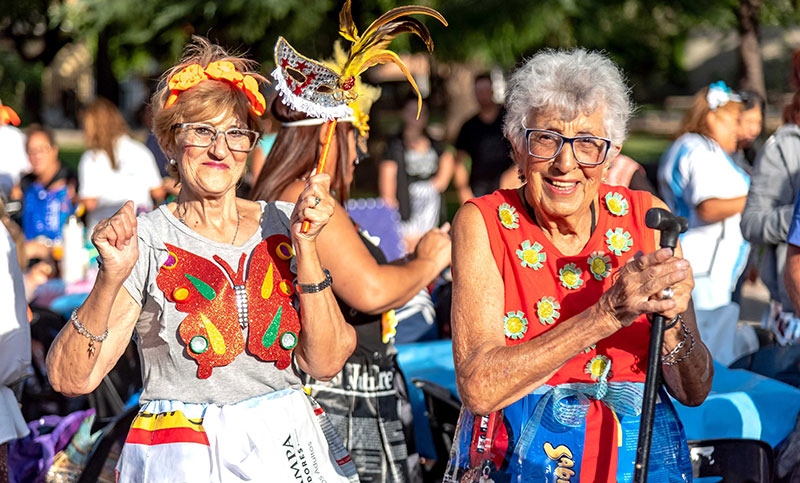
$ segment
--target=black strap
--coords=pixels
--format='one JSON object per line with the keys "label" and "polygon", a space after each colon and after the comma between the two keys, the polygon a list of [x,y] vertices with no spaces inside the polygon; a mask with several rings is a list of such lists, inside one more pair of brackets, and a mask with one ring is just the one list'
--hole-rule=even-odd
{"label": "black strap", "polygon": [[[528,202],[525,193],[524,189],[526,185],[521,186],[523,187],[518,188],[518,195],[522,201],[524,207],[526,211],[532,220],[535,225],[539,226],[536,216],[533,209]],[[591,214],[591,220],[590,237],[594,234],[597,224],[594,200],[593,199],[590,206]]]}

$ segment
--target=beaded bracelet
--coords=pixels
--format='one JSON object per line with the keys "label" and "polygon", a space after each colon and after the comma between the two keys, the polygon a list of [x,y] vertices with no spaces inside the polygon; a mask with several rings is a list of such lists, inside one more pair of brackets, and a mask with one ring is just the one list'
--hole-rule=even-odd
{"label": "beaded bracelet", "polygon": [[77,314],[77,307],[71,314],[70,320],[78,333],[83,336],[88,338],[89,340],[88,352],[90,357],[94,355],[96,348],[95,350],[94,342],[102,342],[108,337],[108,327],[102,335],[96,336],[89,331],[78,319]]}
{"label": "beaded bracelet", "polygon": [[[662,359],[662,363],[668,366],[672,366],[677,364],[688,358],[693,351],[695,344],[695,339],[691,332],[688,329],[681,317],[681,325],[683,333],[683,339],[667,354]],[[685,345],[688,338],[689,342],[689,347],[685,354],[676,358],[677,355]]]}

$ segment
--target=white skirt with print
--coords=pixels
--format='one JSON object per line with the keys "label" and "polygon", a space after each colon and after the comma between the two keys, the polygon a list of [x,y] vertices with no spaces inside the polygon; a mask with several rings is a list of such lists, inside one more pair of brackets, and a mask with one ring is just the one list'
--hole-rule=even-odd
{"label": "white skirt with print", "polygon": [[193,404],[167,400],[152,401],[143,406],[132,424],[117,465],[118,481],[124,483],[157,482],[210,482],[219,483],[248,481],[259,482],[358,482],[356,468],[321,407],[301,390],[286,389],[230,405]]}

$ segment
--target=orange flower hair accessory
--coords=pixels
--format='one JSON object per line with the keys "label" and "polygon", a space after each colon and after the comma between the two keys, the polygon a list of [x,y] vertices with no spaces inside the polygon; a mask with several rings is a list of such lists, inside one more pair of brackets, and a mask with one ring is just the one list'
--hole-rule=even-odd
{"label": "orange flower hair accessory", "polygon": [[209,79],[225,81],[244,92],[250,102],[252,112],[258,116],[262,115],[266,108],[266,101],[263,95],[258,91],[258,84],[255,78],[249,75],[244,75],[236,69],[235,65],[229,61],[214,61],[204,68],[198,64],[191,64],[185,67],[171,77],[168,83],[170,94],[165,104],[165,108],[171,107],[177,99],[179,94],[195,86],[204,80]]}
{"label": "orange flower hair accessory", "polygon": [[10,107],[3,105],[0,101],[0,126],[10,124],[14,126],[19,126],[20,122],[20,119],[16,112]]}

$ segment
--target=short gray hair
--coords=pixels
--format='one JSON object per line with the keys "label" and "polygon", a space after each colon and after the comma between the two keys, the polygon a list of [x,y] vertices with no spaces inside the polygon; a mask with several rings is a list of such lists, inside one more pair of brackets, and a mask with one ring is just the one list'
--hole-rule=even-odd
{"label": "short gray hair", "polygon": [[604,54],[578,48],[571,50],[559,50],[547,49],[538,53],[524,63],[510,78],[506,103],[507,112],[504,125],[504,134],[511,143],[517,146],[524,145],[523,119],[532,109],[543,110],[554,110],[565,119],[574,119],[579,113],[589,114],[599,107],[605,107],[604,120],[606,135],[616,145],[621,145],[626,139],[628,122],[633,110],[633,104],[630,98],[630,90],[619,67]]}

